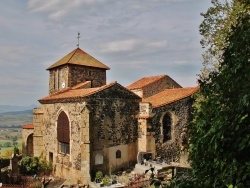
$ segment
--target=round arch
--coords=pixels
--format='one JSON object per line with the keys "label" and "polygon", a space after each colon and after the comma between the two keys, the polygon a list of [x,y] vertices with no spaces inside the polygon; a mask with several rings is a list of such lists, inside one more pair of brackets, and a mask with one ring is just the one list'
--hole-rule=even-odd
{"label": "round arch", "polygon": [[29,134],[26,140],[26,155],[29,156],[33,156],[34,152],[33,141],[33,133],[32,133],[30,134]]}

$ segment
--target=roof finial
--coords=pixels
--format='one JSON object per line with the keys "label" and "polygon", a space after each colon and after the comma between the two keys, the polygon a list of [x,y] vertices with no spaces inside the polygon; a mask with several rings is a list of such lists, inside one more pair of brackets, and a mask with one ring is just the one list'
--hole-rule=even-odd
{"label": "roof finial", "polygon": [[77,35],[78,42],[77,46],[79,49],[79,43],[80,33],[78,31],[78,37]]}

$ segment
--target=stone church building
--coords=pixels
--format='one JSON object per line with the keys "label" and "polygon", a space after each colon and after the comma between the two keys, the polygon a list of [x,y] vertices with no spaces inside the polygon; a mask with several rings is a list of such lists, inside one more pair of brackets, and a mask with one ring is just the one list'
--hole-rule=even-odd
{"label": "stone church building", "polygon": [[179,161],[179,152],[187,143],[187,125],[191,119],[192,94],[197,91],[198,87],[183,88],[171,78],[166,75],[162,75],[145,77],[125,87],[116,82],[106,84],[106,71],[111,69],[79,48],[77,48],[49,67],[49,95],[39,100],[41,106],[33,110],[33,123],[28,125],[23,126],[23,155],[38,156],[42,153],[53,165],[53,171],[54,175],[76,182],[88,183],[98,169],[107,174],[134,166],[141,158],[143,153],[150,153],[152,158],[160,157],[167,162],[175,161]]}

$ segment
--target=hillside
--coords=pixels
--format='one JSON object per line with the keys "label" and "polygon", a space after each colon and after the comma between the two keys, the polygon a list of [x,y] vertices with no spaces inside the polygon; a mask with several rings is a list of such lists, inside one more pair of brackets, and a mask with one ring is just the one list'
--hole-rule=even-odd
{"label": "hillside", "polygon": [[29,109],[31,110],[17,111],[6,112],[0,113],[0,127],[12,126],[23,125],[27,124],[32,122],[32,116],[33,118],[32,112],[33,114],[33,109]]}
{"label": "hillside", "polygon": [[1,113],[10,112],[14,112],[23,111],[30,110],[38,106],[34,105],[26,106],[20,106],[4,105],[0,105],[0,115]]}

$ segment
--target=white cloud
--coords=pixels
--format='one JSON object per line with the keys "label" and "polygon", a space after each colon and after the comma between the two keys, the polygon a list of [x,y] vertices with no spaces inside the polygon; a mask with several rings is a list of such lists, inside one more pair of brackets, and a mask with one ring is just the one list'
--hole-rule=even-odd
{"label": "white cloud", "polygon": [[156,50],[160,48],[163,48],[167,46],[167,42],[165,41],[154,41],[138,39],[125,39],[127,40],[113,41],[102,45],[100,51],[105,53],[124,52],[134,51],[134,50],[150,48],[154,48],[154,50]]}
{"label": "white cloud", "polygon": [[71,13],[72,13],[75,11],[79,11],[81,8],[90,6],[101,3],[104,1],[102,0],[57,0],[46,0],[42,1],[38,0],[28,0],[28,9],[32,12],[46,12],[48,13],[48,17],[49,19],[57,21]]}
{"label": "white cloud", "polygon": [[[77,33],[81,32],[80,47],[85,51],[111,68],[107,73],[107,77],[122,84],[129,84],[144,76],[163,74],[169,74],[182,85],[192,85],[195,80],[194,76],[200,72],[201,58],[199,42],[198,27],[200,20],[199,13],[204,12],[209,5],[210,0],[87,0],[24,0],[22,1],[0,1],[0,23],[1,27],[0,50],[0,80],[4,80],[5,84],[0,86],[1,93],[0,98],[0,104],[7,101],[11,104],[19,103],[23,105],[31,104],[38,99],[47,95],[49,74],[45,69],[74,49],[77,43]],[[22,91],[27,91],[33,95],[28,96]],[[36,95],[33,91],[41,91]],[[14,97],[9,100],[10,94]]]}

